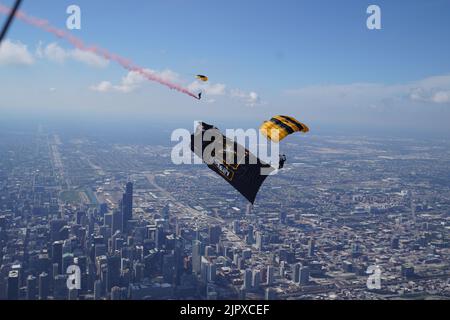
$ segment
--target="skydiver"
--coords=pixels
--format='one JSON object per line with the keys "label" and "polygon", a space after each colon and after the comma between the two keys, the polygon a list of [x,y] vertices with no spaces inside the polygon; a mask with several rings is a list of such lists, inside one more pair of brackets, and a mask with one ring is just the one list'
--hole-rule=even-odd
{"label": "skydiver", "polygon": [[287,161],[287,159],[286,155],[280,155],[279,158],[280,156],[279,165],[279,170],[283,169],[286,161]]}
{"label": "skydiver", "polygon": [[201,91],[198,95],[198,100],[201,100],[202,98],[202,93]]}

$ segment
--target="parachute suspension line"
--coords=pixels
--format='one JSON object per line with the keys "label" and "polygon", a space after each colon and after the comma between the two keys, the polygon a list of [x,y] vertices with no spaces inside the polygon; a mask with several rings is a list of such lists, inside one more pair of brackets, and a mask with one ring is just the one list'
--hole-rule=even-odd
{"label": "parachute suspension line", "polygon": [[22,0],[16,0],[16,1],[1,31],[0,36],[0,46],[6,35],[10,27],[19,8],[22,2]]}

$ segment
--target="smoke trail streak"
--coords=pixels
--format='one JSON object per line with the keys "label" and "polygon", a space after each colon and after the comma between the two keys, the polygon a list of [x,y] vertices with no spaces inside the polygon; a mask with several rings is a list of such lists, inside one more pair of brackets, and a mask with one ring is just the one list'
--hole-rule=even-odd
{"label": "smoke trail streak", "polygon": [[[16,18],[30,25],[38,28],[54,35],[59,38],[67,41],[76,48],[82,51],[93,53],[109,61],[114,61],[130,72],[134,72],[139,74],[146,79],[163,85],[192,97],[198,99],[198,96],[188,90],[188,89],[164,79],[135,64],[131,61],[114,53],[110,53],[105,49],[94,46],[86,46],[82,40],[61,29],[59,29],[53,26],[46,20],[41,19],[28,15],[22,11],[17,11]],[[0,3],[0,14],[4,14],[7,15],[11,13],[11,9]]]}

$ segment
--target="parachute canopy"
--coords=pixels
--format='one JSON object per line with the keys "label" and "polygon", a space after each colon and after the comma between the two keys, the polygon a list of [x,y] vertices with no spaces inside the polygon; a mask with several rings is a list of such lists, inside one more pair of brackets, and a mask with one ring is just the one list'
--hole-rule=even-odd
{"label": "parachute canopy", "polygon": [[209,80],[209,78],[207,76],[203,75],[197,75],[196,78],[201,81],[206,82],[210,81]]}
{"label": "parachute canopy", "polygon": [[[205,123],[200,123],[196,131],[191,137],[191,150],[208,165],[208,167],[220,176],[238,191],[249,201],[253,204],[262,185],[266,179],[275,169],[262,161],[242,146],[221,134],[218,128]],[[213,135],[214,139],[203,139],[207,133]],[[207,154],[210,150],[214,150],[214,154]],[[232,164],[228,162],[232,159]]]}
{"label": "parachute canopy", "polygon": [[297,132],[306,133],[310,131],[308,127],[304,124],[292,117],[286,116],[275,116],[270,120],[265,122],[260,128],[261,133],[269,139],[274,142],[279,142],[283,140],[288,136]]}

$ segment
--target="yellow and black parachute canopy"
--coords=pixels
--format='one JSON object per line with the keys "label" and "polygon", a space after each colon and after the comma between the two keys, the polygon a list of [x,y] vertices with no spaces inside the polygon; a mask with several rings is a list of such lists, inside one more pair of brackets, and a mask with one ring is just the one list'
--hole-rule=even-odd
{"label": "yellow and black parachute canopy", "polygon": [[288,136],[297,132],[306,133],[311,130],[304,124],[292,117],[286,116],[275,116],[270,120],[265,122],[260,128],[261,133],[269,139],[274,142],[279,142],[283,140]]}
{"label": "yellow and black parachute canopy", "polygon": [[206,82],[210,79],[206,76],[204,75],[197,75],[196,78],[201,81]]}

